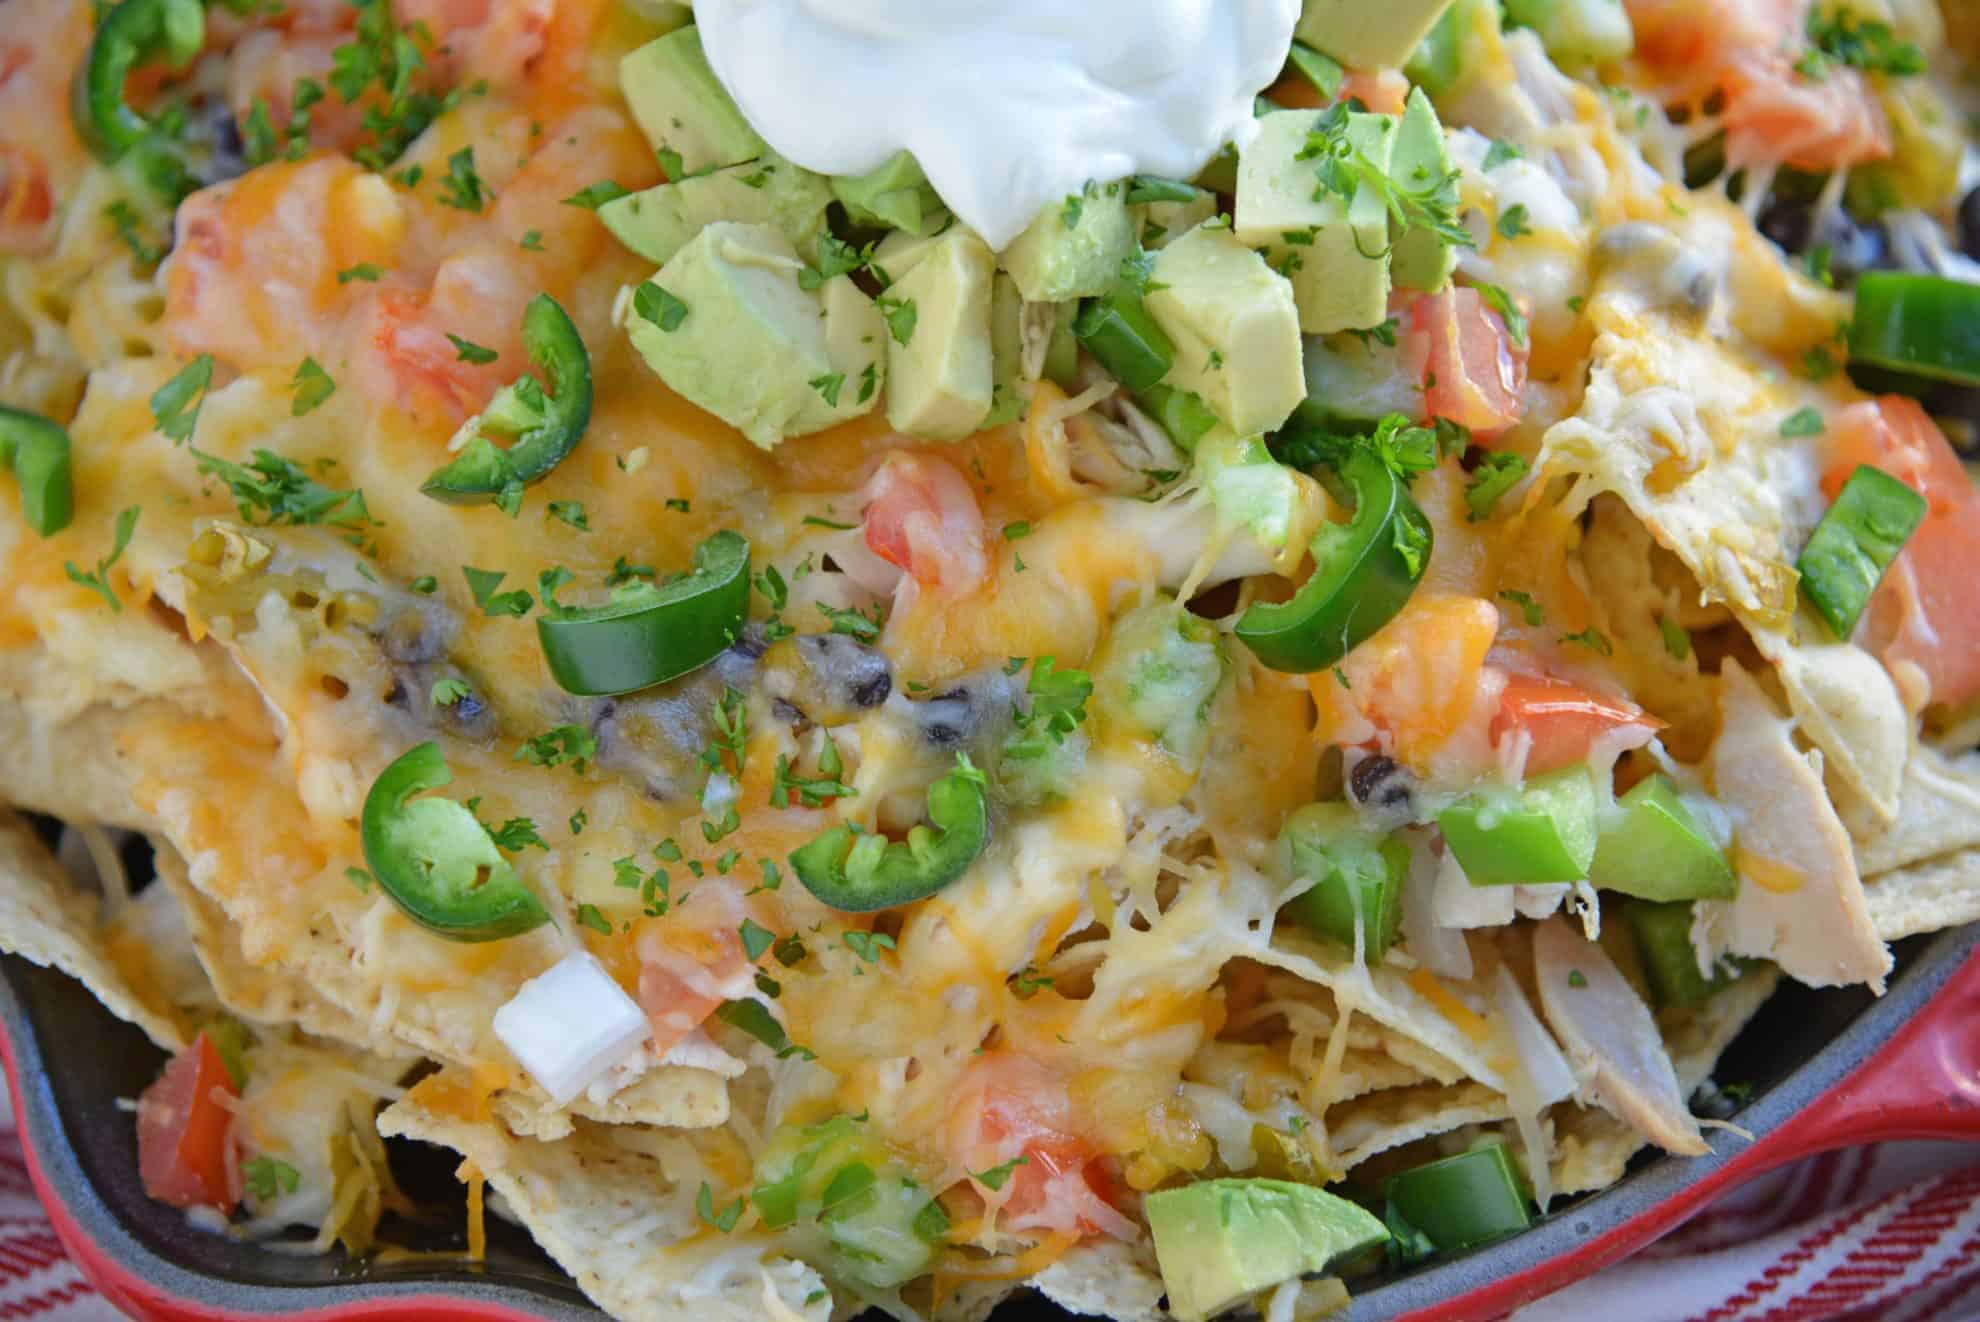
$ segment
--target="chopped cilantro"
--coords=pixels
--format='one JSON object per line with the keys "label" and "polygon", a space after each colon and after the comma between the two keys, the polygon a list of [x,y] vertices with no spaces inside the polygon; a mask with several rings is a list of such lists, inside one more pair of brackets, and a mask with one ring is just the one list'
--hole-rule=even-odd
{"label": "chopped cilantro", "polygon": [[1010,1160],[981,1172],[971,1173],[970,1178],[993,1192],[1000,1191],[1018,1168],[1029,1164],[1029,1158],[1021,1155]]}
{"label": "chopped cilantro", "polygon": [[448,159],[448,172],[441,182],[442,196],[440,200],[443,205],[470,212],[480,212],[491,196],[475,167],[473,146],[467,146],[452,154]]}
{"label": "chopped cilantro", "polygon": [[845,375],[842,371],[819,375],[809,380],[808,385],[818,392],[830,407],[837,409],[841,392],[845,383]]}
{"label": "chopped cilantro", "polygon": [[855,608],[834,608],[820,601],[818,608],[830,623],[830,632],[847,635],[865,642],[877,640],[881,632],[883,622],[880,604],[876,603],[872,608],[871,616]]}
{"label": "chopped cilantro", "polygon": [[567,724],[552,728],[529,738],[515,751],[514,760],[553,769],[568,762],[580,776],[587,771],[591,760],[597,756],[597,741],[589,729],[579,725]]}
{"label": "chopped cilantro", "polygon": [[902,299],[884,295],[876,300],[876,305],[882,313],[891,336],[898,345],[907,346],[916,327],[917,313],[913,299]]}
{"label": "chopped cilantro", "polygon": [[753,920],[746,918],[741,924],[738,930],[747,960],[753,964],[776,942],[776,934]]}
{"label": "chopped cilantro", "polygon": [[124,552],[133,534],[141,512],[139,506],[129,506],[119,512],[114,523],[112,550],[108,556],[97,561],[93,573],[84,574],[73,562],[65,561],[65,570],[69,580],[98,592],[115,612],[121,613],[121,601],[109,583],[108,573]]}
{"label": "chopped cilantro", "polygon": [[739,1195],[734,1201],[718,1211],[714,1205],[712,1192],[708,1182],[702,1181],[696,1197],[696,1213],[704,1223],[721,1233],[728,1234],[733,1230],[744,1209],[745,1199]]}
{"label": "chopped cilantro", "polygon": [[449,331],[446,336],[457,350],[457,360],[474,365],[485,365],[496,361],[499,355],[496,351],[477,344]]}
{"label": "chopped cilantro", "polygon": [[689,305],[668,291],[650,280],[641,284],[635,294],[634,307],[636,314],[668,333],[675,332],[689,314]]}
{"label": "chopped cilantro", "polygon": [[501,571],[491,571],[463,565],[462,571],[475,603],[489,616],[522,616],[528,614],[534,604],[531,594],[523,588],[497,594],[496,589],[506,575]]}
{"label": "chopped cilantro", "polygon": [[896,939],[891,935],[856,929],[845,931],[842,935],[843,944],[864,962],[868,964],[876,964],[882,951],[896,949]]}
{"label": "chopped cilantro", "polygon": [[588,514],[582,502],[573,500],[550,501],[547,506],[547,516],[555,518],[580,531],[589,531]]}
{"label": "chopped cilantro", "polygon": [[1489,516],[1503,495],[1524,478],[1529,470],[1528,462],[1518,455],[1505,451],[1492,451],[1487,453],[1467,483],[1465,497],[1468,510],[1468,521],[1475,522],[1483,520]]}
{"label": "chopped cilantro", "polygon": [[264,449],[255,449],[247,466],[234,463],[193,448],[199,473],[218,477],[232,492],[241,518],[246,522],[297,526],[322,524],[349,530],[374,525],[361,490],[338,490],[318,484],[303,468],[283,456]]}
{"label": "chopped cilantro", "polygon": [[1604,657],[1612,655],[1613,651],[1612,644],[1606,635],[1591,627],[1577,633],[1561,635],[1559,641],[1564,644],[1571,644],[1584,647]]}
{"label": "chopped cilantro", "polygon": [[275,1157],[257,1156],[244,1162],[241,1167],[244,1188],[258,1201],[271,1201],[279,1193],[294,1193],[300,1186],[300,1172],[292,1165]]}
{"label": "chopped cilantro", "polygon": [[612,924],[594,904],[582,903],[578,907],[576,916],[579,924],[603,935],[610,936],[613,930]]}
{"label": "chopped cilantro", "polygon": [[1532,232],[1529,222],[1529,212],[1525,203],[1515,203],[1500,214],[1496,227],[1499,234],[1509,240],[1516,239]]}
{"label": "chopped cilantro", "polygon": [[430,704],[435,707],[446,707],[451,706],[470,696],[471,692],[470,686],[463,680],[457,677],[445,677],[434,682],[430,689],[429,698]]}
{"label": "chopped cilantro", "polygon": [[201,353],[152,394],[148,403],[157,429],[176,444],[185,442],[193,433],[213,372],[213,357]]}
{"label": "chopped cilantro", "polygon": [[299,365],[291,382],[291,388],[294,393],[292,401],[292,416],[302,417],[323,404],[336,390],[336,381],[311,357],[306,357]]}
{"label": "chopped cilantro", "polygon": [[1779,434],[1785,438],[1804,438],[1821,434],[1825,429],[1825,422],[1821,411],[1811,406],[1801,408],[1783,420],[1779,427]]}
{"label": "chopped cilantro", "polygon": [[339,271],[336,278],[339,286],[355,281],[376,282],[382,277],[382,271],[377,265],[370,263],[361,263]]}
{"label": "chopped cilantro", "polygon": [[1488,173],[1506,162],[1517,159],[1522,159],[1524,155],[1523,150],[1515,144],[1502,140],[1494,139],[1482,162],[1482,170]]}
{"label": "chopped cilantro", "polygon": [[1501,590],[1496,594],[1499,598],[1510,602],[1519,607],[1522,612],[1525,622],[1530,627],[1537,627],[1544,622],[1544,612],[1538,601],[1531,595],[1523,591],[1511,590]]}
{"label": "chopped cilantro", "polygon": [[1523,347],[1527,344],[1529,330],[1527,318],[1509,294],[1502,287],[1492,284],[1482,283],[1476,286],[1477,291],[1491,309],[1498,313],[1504,324],[1512,344],[1516,347]]}
{"label": "chopped cilantro", "polygon": [[563,199],[563,204],[594,211],[605,204],[628,195],[628,190],[614,181],[604,180],[590,185],[576,193]]}
{"label": "chopped cilantro", "polygon": [[1659,617],[1659,627],[1664,645],[1668,653],[1676,660],[1683,661],[1690,657],[1692,649],[1691,637],[1688,631],[1669,617]]}

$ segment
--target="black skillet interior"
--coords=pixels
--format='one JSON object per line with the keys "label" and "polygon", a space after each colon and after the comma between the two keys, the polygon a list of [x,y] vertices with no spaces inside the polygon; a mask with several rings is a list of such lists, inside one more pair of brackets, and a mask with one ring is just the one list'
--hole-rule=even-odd
{"label": "black skillet interior", "polygon": [[[578,1291],[520,1229],[491,1217],[489,1263],[477,1270],[429,1260],[353,1266],[339,1254],[322,1257],[284,1254],[192,1231],[178,1214],[145,1198],[138,1184],[133,1123],[117,1099],[135,1097],[156,1074],[161,1057],[138,1030],[112,1017],[78,983],[10,957],[0,957],[0,1021],[13,1045],[23,1094],[21,1123],[57,1193],[84,1231],[130,1272],[181,1298],[243,1312],[272,1314],[430,1291],[514,1308],[547,1319],[597,1318]],[[1752,1087],[1738,1122],[1763,1135],[1865,1059],[1957,968],[1980,938],[1978,929],[1900,942],[1891,989],[1880,1002],[1861,989],[1817,992],[1786,983],[1726,1053],[1717,1081]],[[1354,1322],[1393,1317],[1568,1252],[1714,1170],[1743,1141],[1716,1131],[1713,1156],[1684,1161],[1641,1155],[1626,1179],[1610,1190],[1559,1206],[1542,1224],[1525,1234],[1447,1262],[1355,1283]],[[457,1158],[436,1148],[394,1143],[394,1172],[424,1210],[418,1220],[387,1226],[388,1241],[416,1248],[461,1248],[464,1197],[452,1174]],[[1020,1296],[998,1311],[995,1322],[1042,1322],[1067,1316],[1041,1300]]]}

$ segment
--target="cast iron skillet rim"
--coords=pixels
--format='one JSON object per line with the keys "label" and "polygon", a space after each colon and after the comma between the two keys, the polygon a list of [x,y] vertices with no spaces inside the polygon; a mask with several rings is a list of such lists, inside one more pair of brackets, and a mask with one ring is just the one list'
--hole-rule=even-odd
{"label": "cast iron skillet rim", "polygon": [[[600,1315],[570,1286],[485,1275],[464,1269],[443,1269],[391,1279],[289,1287],[230,1281],[182,1268],[140,1242],[90,1184],[55,1103],[43,1066],[42,1045],[33,1035],[16,983],[23,965],[11,958],[0,958],[0,1023],[13,1047],[21,1103],[16,1121],[49,1184],[78,1226],[120,1270],[189,1305],[275,1315],[434,1296],[510,1309],[551,1322],[594,1322]],[[1660,1159],[1526,1233],[1356,1294],[1348,1314],[1352,1322],[1383,1322],[1584,1248],[1589,1242],[1718,1170],[1747,1145],[1728,1131],[1707,1131],[1712,1155],[1686,1160]],[[1863,1010],[1843,1032],[1736,1115],[1737,1122],[1762,1139],[1877,1051],[1899,1025],[1923,1007],[1980,943],[1980,927],[1941,932],[1902,968],[1885,997]]]}

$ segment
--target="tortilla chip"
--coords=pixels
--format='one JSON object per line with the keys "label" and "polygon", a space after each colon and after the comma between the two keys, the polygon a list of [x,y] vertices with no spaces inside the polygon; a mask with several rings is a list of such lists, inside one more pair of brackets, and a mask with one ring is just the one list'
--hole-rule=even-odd
{"label": "tortilla chip", "polygon": [[[1658,1017],[1682,1091],[1688,1096],[1710,1076],[1720,1056],[1779,984],[1780,972],[1770,965],[1758,967],[1701,1005],[1665,1011]],[[1554,1108],[1557,1140],[1553,1176],[1556,1191],[1564,1195],[1607,1188],[1622,1176],[1629,1160],[1646,1144],[1641,1136],[1606,1111],[1567,1104]]]}
{"label": "tortilla chip", "polygon": [[1377,1092],[1330,1109],[1325,1119],[1335,1169],[1345,1171],[1378,1153],[1470,1124],[1508,1119],[1512,1112],[1503,1094],[1481,1083],[1469,1082],[1450,1086],[1432,1084]]}
{"label": "tortilla chip", "polygon": [[24,819],[0,808],[0,949],[43,967],[54,968],[81,982],[112,1014],[141,1028],[157,1045],[174,1052],[189,1042],[189,1033],[170,1004],[155,989],[139,985],[112,958],[108,940],[101,929],[96,898],[78,890]]}
{"label": "tortilla chip", "polygon": [[241,1019],[268,1025],[294,1024],[315,1037],[342,1042],[387,1057],[409,1057],[405,1045],[321,997],[308,982],[248,962],[240,947],[238,935],[217,905],[191,885],[184,858],[162,837],[153,837],[154,864],[159,878],[177,901],[190,934],[193,948],[222,1006]]}
{"label": "tortilla chip", "polygon": [[1926,745],[1918,746],[1906,767],[1897,816],[1887,827],[1863,804],[1852,802],[1839,803],[1855,846],[1859,869],[1865,878],[1980,845],[1980,753],[1951,758]]}
{"label": "tortilla chip", "polygon": [[128,765],[117,749],[117,730],[137,712],[169,709],[169,704],[153,703],[123,712],[100,705],[58,724],[36,718],[20,703],[0,696],[0,742],[9,752],[0,762],[0,802],[73,821],[88,821],[146,831],[156,825],[132,798]]}
{"label": "tortilla chip", "polygon": [[1112,1239],[1098,1239],[1081,1242],[1042,1270],[1029,1284],[1054,1303],[1072,1314],[1107,1318],[1114,1322],[1167,1322],[1168,1314],[1159,1307],[1165,1289],[1153,1257],[1152,1244],[1146,1239],[1131,1245]]}
{"label": "tortilla chip", "polygon": [[1980,920],[1980,848],[1968,848],[1961,852],[1886,873],[1868,880],[1865,886],[1866,903],[1879,935],[1887,941]]}
{"label": "tortilla chip", "polygon": [[698,1222],[687,1175],[676,1176],[662,1159],[621,1142],[618,1128],[580,1122],[569,1136],[553,1144],[514,1136],[493,1120],[464,1119],[435,1108],[448,1088],[428,1080],[379,1116],[380,1133],[438,1143],[464,1154],[536,1240],[574,1279],[587,1296],[622,1322],[762,1322],[767,1319],[825,1322],[832,1308],[822,1279],[813,1268],[778,1255],[767,1241],[738,1232],[734,1237],[711,1233]]}

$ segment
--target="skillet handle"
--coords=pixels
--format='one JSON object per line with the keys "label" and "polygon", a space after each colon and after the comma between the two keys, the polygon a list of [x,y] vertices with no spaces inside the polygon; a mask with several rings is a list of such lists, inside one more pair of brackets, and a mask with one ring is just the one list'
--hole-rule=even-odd
{"label": "skillet handle", "polygon": [[1738,1159],[1750,1173],[1813,1153],[1874,1142],[1910,1139],[1980,1139],[1980,949],[1975,949],[1951,975],[1943,986],[1867,1061]]}

